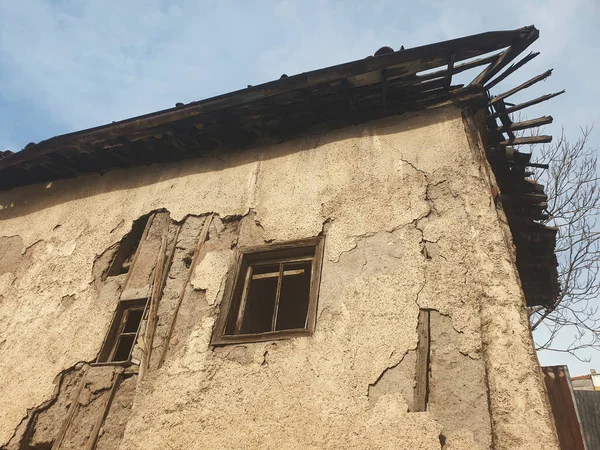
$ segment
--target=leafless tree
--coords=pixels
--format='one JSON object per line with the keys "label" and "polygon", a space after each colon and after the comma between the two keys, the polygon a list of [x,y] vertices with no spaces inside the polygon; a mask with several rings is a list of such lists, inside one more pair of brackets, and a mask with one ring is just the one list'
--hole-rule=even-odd
{"label": "leafless tree", "polygon": [[[597,150],[589,147],[589,138],[592,128],[581,129],[581,136],[574,142],[567,139],[563,131],[556,143],[537,149],[539,162],[549,164],[549,170],[538,171],[535,175],[539,183],[544,185],[548,200],[547,210],[549,217],[544,223],[558,228],[556,252],[559,263],[558,271],[561,291],[555,304],[551,307],[536,307],[530,309],[531,326],[535,333],[537,349],[569,353],[582,360],[587,360],[582,355],[583,349],[600,349],[600,327],[599,304],[600,284],[597,276],[600,270],[600,232],[598,220],[600,216],[600,183]],[[559,333],[568,344],[563,346],[556,339]]]}

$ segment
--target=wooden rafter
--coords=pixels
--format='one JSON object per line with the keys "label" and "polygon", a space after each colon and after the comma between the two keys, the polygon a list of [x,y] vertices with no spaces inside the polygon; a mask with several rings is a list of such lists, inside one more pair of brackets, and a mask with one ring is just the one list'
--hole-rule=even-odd
{"label": "wooden rafter", "polygon": [[[459,64],[455,64],[452,69],[452,76],[457,74],[473,68],[488,64],[497,60],[499,54],[494,54],[489,56],[472,60],[464,63]],[[447,73],[447,69],[444,69],[418,76],[417,78],[420,80],[426,80],[440,78],[445,78]]]}
{"label": "wooden rafter", "polygon": [[449,59],[448,66],[446,71],[445,82],[445,88],[447,89],[450,87],[452,79],[453,71],[456,55],[452,54]]}
{"label": "wooden rafter", "polygon": [[477,76],[469,85],[484,85],[514,59],[536,40],[539,36],[539,31],[533,27],[523,39],[516,40],[508,49],[504,51],[500,57]]}
{"label": "wooden rafter", "polygon": [[489,90],[502,81],[521,67],[536,57],[541,53],[538,52],[531,52],[518,62],[513,64],[498,76],[494,79],[486,84],[485,87]]}
{"label": "wooden rafter", "polygon": [[563,90],[552,94],[548,94],[529,101],[506,108],[506,110],[500,113],[496,112],[489,117],[494,118],[500,117],[502,115],[506,115],[511,114],[515,112],[534,105],[551,99],[566,92],[567,91]]}
{"label": "wooden rafter", "polygon": [[498,144],[507,146],[508,145],[520,145],[529,144],[544,143],[548,143],[552,141],[552,136],[544,135],[537,136],[531,136],[519,137],[502,141]]}
{"label": "wooden rafter", "polygon": [[544,80],[549,77],[552,73],[552,69],[551,69],[533,78],[510,90],[492,98],[490,101],[490,105],[498,102],[518,92],[539,82],[540,81]]}
{"label": "wooden rafter", "polygon": [[495,130],[501,133],[511,131],[517,131],[549,124],[553,122],[552,116],[545,116],[533,119],[514,123],[509,123],[507,126],[503,125]]}

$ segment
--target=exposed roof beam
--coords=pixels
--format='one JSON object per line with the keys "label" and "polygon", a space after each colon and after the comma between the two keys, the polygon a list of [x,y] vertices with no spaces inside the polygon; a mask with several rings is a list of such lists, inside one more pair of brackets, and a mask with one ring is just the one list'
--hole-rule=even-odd
{"label": "exposed roof beam", "polygon": [[491,81],[485,86],[488,90],[495,86],[528,62],[536,57],[541,53],[537,52],[530,52],[528,55],[515,64],[513,64],[506,70],[497,77]]}
{"label": "exposed roof beam", "polygon": [[496,118],[502,115],[507,115],[531,106],[548,100],[562,94],[567,91],[563,90],[552,94],[548,94],[529,101],[519,104],[513,106],[508,108],[502,112],[497,112],[490,115],[491,118]]}
{"label": "exposed roof beam", "polygon": [[524,89],[533,85],[540,81],[544,80],[549,77],[552,73],[552,69],[551,69],[539,75],[514,88],[491,99],[489,103],[491,105],[500,101]]}
{"label": "exposed roof beam", "polygon": [[484,85],[492,78],[504,67],[521,53],[539,37],[539,32],[535,27],[531,27],[528,34],[522,38],[518,39],[515,39],[514,43],[506,50],[502,54],[495,63],[491,64],[470,83],[470,85],[477,85],[475,84]]}
{"label": "exposed roof beam", "polygon": [[518,137],[514,139],[510,139],[506,140],[500,142],[499,145],[520,145],[529,144],[544,143],[548,143],[552,141],[552,136],[542,135],[534,136]]}
{"label": "exposed roof beam", "polygon": [[541,126],[549,124],[553,122],[552,116],[544,116],[541,117],[525,121],[513,123],[507,126],[503,125],[497,129],[498,132],[517,131],[530,128]]}
{"label": "exposed roof beam", "polygon": [[405,72],[407,76],[447,64],[450,56],[455,53],[457,62],[510,46],[509,51],[514,52],[520,47],[524,48],[537,38],[538,30],[532,26],[515,30],[485,33],[405,50],[359,60],[297,75],[185,105],[86,130],[60,136],[41,142],[13,155],[0,160],[0,169],[11,166],[41,155],[60,149],[74,148],[82,144],[91,144],[107,139],[117,138],[149,128],[184,119],[208,112],[212,112],[269,98],[279,94],[295,91],[346,78],[361,76],[386,69]]}

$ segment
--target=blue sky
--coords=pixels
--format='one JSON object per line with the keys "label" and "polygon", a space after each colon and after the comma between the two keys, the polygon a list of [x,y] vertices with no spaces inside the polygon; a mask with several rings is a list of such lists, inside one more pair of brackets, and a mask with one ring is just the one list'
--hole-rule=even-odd
{"label": "blue sky", "polygon": [[[540,39],[530,48],[542,54],[493,90],[497,94],[550,68],[555,68],[553,77],[508,100],[524,100],[566,88],[567,94],[527,111],[530,117],[551,114],[556,121],[544,131],[557,135],[563,125],[568,136],[576,137],[580,126],[600,124],[598,74],[600,70],[600,3],[596,0],[410,1],[252,1],[69,0],[0,0],[0,150],[17,150],[29,143],[66,133],[201,99],[279,78],[284,73],[289,75],[366,57],[385,44],[397,49],[402,45],[407,48],[492,30],[512,29],[533,24],[540,30]],[[561,354],[541,354],[542,364],[568,364],[573,375],[595,367],[600,369],[600,353],[595,352],[591,364],[585,364]],[[600,145],[600,128],[592,136],[592,146]]]}

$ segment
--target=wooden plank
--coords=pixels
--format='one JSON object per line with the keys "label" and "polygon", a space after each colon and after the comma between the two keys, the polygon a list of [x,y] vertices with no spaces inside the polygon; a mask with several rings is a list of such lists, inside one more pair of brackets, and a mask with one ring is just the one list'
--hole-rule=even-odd
{"label": "wooden plank", "polygon": [[545,170],[549,169],[549,165],[547,164],[532,163],[528,163],[524,165],[527,167],[532,167],[536,168],[545,169]]}
{"label": "wooden plank", "polygon": [[324,253],[325,240],[323,236],[319,236],[315,249],[314,258],[312,265],[311,281],[310,288],[309,306],[305,326],[306,330],[311,334],[314,332],[316,325],[316,318],[318,306],[318,300],[320,285]]}
{"label": "wooden plank", "polygon": [[[0,160],[0,169],[22,163],[34,157],[46,154],[59,148],[76,150],[79,145],[95,143],[171,122],[223,109],[246,104],[260,100],[265,100],[273,96],[332,82],[342,79],[365,74],[393,67],[402,68],[410,75],[447,64],[447,58],[453,53],[457,54],[456,60],[460,61],[504,48],[512,44],[511,49],[520,48],[519,53],[538,37],[538,32],[533,25],[516,30],[489,32],[394,52],[374,58],[368,58],[296,75],[222,95],[198,102],[193,102],[182,107],[177,107],[86,130],[75,132],[49,139],[27,149]],[[511,60],[501,64],[498,70]],[[498,71],[494,71],[486,81]]]}
{"label": "wooden plank", "polygon": [[567,91],[563,90],[552,94],[548,94],[529,101],[524,103],[515,105],[508,108],[503,112],[499,113],[499,112],[494,113],[490,115],[490,118],[496,118],[502,115],[507,115],[523,109],[548,100],[553,98],[566,92]]}
{"label": "wooden plank", "polygon": [[194,254],[186,278],[186,280],[180,292],[177,305],[173,314],[167,335],[166,335],[161,355],[157,367],[160,368],[164,362],[175,325],[178,312],[181,306],[185,293],[187,287],[197,264],[198,255],[201,248],[207,238],[210,225],[212,221],[214,214],[211,214],[206,217],[196,245],[194,250]]}
{"label": "wooden plank", "polygon": [[[503,127],[505,127],[509,130],[505,131],[510,139],[515,139],[516,137],[514,133],[510,128],[512,121],[508,114],[503,114],[499,116],[499,117]],[[506,111],[506,107],[504,101],[501,101],[494,104],[493,107],[496,112],[503,113]],[[490,120],[495,124],[496,124],[495,118]]]}
{"label": "wooden plank", "polygon": [[549,124],[553,122],[553,116],[543,116],[538,118],[537,118],[520,122],[510,123],[508,126],[504,124],[495,131],[501,132],[501,133],[509,131],[517,131],[530,128],[541,126]]}
{"label": "wooden plank", "polygon": [[270,259],[258,261],[252,263],[253,266],[261,266],[282,263],[287,264],[285,263],[306,262],[314,260],[312,255],[308,257],[294,257],[279,259]]}
{"label": "wooden plank", "polygon": [[[257,274],[252,276],[252,280],[264,279],[269,278],[274,278],[279,276],[279,272],[270,272],[272,273]],[[287,270],[283,271],[283,276],[289,276],[300,275],[304,274],[305,270],[303,269],[297,269],[295,270]]]}
{"label": "wooden plank", "polygon": [[108,361],[112,361],[114,359],[117,349],[122,331],[124,328],[127,318],[128,310],[126,309],[122,311],[122,312],[118,326],[119,331],[115,334],[114,339],[110,353],[108,357]]}
{"label": "wooden plank", "polygon": [[452,54],[449,59],[448,65],[446,73],[444,85],[445,89],[449,89],[451,85],[453,70],[454,65],[456,56],[455,54]]}
{"label": "wooden plank", "polygon": [[275,331],[279,306],[282,282],[283,282],[283,264],[280,263],[280,267],[278,275],[278,281],[276,291],[276,295],[271,325],[271,331]]}
{"label": "wooden plank", "polygon": [[252,273],[253,269],[251,265],[247,269],[242,294],[236,320],[234,333],[239,335],[243,321],[243,318],[246,306],[247,298],[250,286],[250,282],[252,278]]}
{"label": "wooden plank", "polygon": [[551,76],[553,69],[551,69],[539,75],[506,92],[492,98],[488,104],[492,105],[518,92],[539,82],[544,80],[550,76]]}
{"label": "wooden plank", "polygon": [[552,411],[560,444],[562,449],[585,450],[579,419],[573,396],[570,380],[566,366],[542,367],[549,401]]}
{"label": "wooden plank", "polygon": [[429,330],[429,320],[430,314],[429,310],[424,309],[420,309],[418,319],[417,331],[418,337],[418,343],[416,353],[416,385],[414,390],[413,405],[411,412],[426,411],[427,407],[429,376],[430,337]]}
{"label": "wooden plank", "polygon": [[[476,59],[465,63],[454,65],[452,72],[452,76],[457,74],[476,67],[494,62],[500,55],[495,54],[485,57]],[[446,77],[447,69],[437,71],[422,75],[417,76],[417,80],[423,81],[428,80]]]}
{"label": "wooden plank", "polygon": [[516,41],[506,50],[500,56],[497,60],[478,75],[468,86],[477,85],[484,85],[509,63],[530,45],[539,37],[539,31],[533,27],[526,36]]}
{"label": "wooden plank", "polygon": [[121,381],[122,377],[122,370],[117,373],[102,412],[98,417],[86,446],[86,450],[94,450],[98,437],[99,432],[108,413],[116,392]]}
{"label": "wooden plank", "polygon": [[223,335],[215,338],[211,345],[221,345],[237,343],[257,342],[261,342],[284,339],[295,337],[303,337],[310,336],[312,333],[309,329],[299,328],[299,329],[272,331],[260,333],[249,334]]}
{"label": "wooden plank", "polygon": [[150,300],[148,317],[146,325],[146,329],[145,344],[146,350],[142,355],[142,359],[140,367],[138,382],[142,381],[148,368],[151,355],[156,325],[156,317],[161,293],[163,285],[163,270],[166,270],[165,263],[166,254],[165,256],[167,240],[169,232],[170,213],[166,212],[162,213],[164,217],[163,232],[160,249],[156,260],[155,267],[154,280]]}
{"label": "wooden plank", "polygon": [[514,139],[510,139],[506,140],[500,142],[499,145],[506,145],[504,146],[513,145],[520,145],[542,143],[548,143],[552,141],[552,136],[544,135],[539,135],[537,136],[532,136],[518,137]]}
{"label": "wooden plank", "polygon": [[[320,236],[315,238],[308,238],[285,242],[252,246],[241,247],[239,250],[244,254],[251,253],[257,253],[265,251],[271,251],[280,250],[293,249],[304,246],[308,247],[312,246],[317,245],[322,238]],[[298,257],[296,260],[300,260]]]}
{"label": "wooden plank", "polygon": [[79,398],[82,391],[85,386],[88,367],[84,366],[85,367],[81,369],[84,371],[78,387],[73,396],[71,397],[69,409],[67,415],[65,419],[61,425],[60,429],[55,441],[52,446],[51,450],[59,450],[63,440],[65,436],[69,426],[77,410],[79,405]]}
{"label": "wooden plank", "polygon": [[496,78],[485,85],[486,89],[490,89],[502,81],[521,67],[528,62],[536,57],[541,53],[538,52],[531,52],[518,62],[512,65],[506,70]]}

